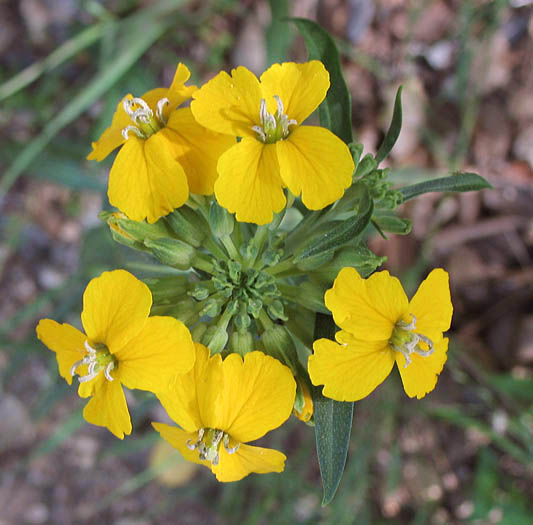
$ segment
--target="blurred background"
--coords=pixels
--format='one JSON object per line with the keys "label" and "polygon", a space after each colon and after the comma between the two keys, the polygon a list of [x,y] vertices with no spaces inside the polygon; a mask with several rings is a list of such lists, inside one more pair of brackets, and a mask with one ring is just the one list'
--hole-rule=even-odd
{"label": "blurred background", "polygon": [[[531,0],[279,0],[263,1],[111,0],[107,2],[63,0],[0,0],[0,436],[0,524],[81,523],[147,524],[180,523],[491,524],[530,524],[533,516],[533,29]],[[106,190],[109,165],[84,160],[92,143],[109,124],[117,102],[127,91],[139,95],[156,86],[169,86],[178,60],[190,67],[194,83],[201,84],[220,70],[243,64],[259,74],[273,61],[306,60],[305,47],[293,26],[279,19],[290,15],[315,19],[334,35],[342,55],[343,68],[353,99],[353,133],[369,153],[376,150],[389,124],[397,85],[404,84],[402,133],[388,161],[394,183],[404,185],[462,170],[481,173],[495,189],[452,196],[429,194],[408,203],[399,212],[414,221],[410,236],[370,237],[370,248],[389,259],[386,265],[412,292],[431,267],[441,266],[450,271],[454,312],[449,358],[435,391],[421,401],[407,399],[395,373],[368,398],[356,404],[353,431],[346,472],[333,503],[322,509],[320,478],[314,446],[314,430],[293,418],[263,441],[289,456],[283,475],[253,475],[236,484],[219,485],[209,471],[187,463],[161,443],[149,423],[166,417],[150,395],[137,392],[129,398],[134,425],[133,435],[120,442],[106,430],[86,424],[81,415],[82,401],[58,374],[55,358],[35,337],[34,327],[42,316],[78,325],[82,293],[89,279],[107,270],[123,266],[139,276],[148,276],[151,261],[113,243],[96,215],[107,204]]]}

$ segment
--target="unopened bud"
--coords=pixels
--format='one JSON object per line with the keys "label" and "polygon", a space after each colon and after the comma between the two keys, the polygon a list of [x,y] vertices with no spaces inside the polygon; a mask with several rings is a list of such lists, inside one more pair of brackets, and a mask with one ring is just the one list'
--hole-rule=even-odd
{"label": "unopened bud", "polygon": [[225,209],[218,205],[216,201],[212,202],[209,212],[209,225],[214,235],[219,238],[229,236],[233,232],[234,226],[234,217]]}
{"label": "unopened bud", "polygon": [[205,220],[193,210],[185,206],[175,210],[164,218],[165,219],[171,230],[182,240],[195,247],[199,247],[206,235],[205,231],[208,226]]}
{"label": "unopened bud", "polygon": [[233,331],[229,339],[229,348],[231,352],[239,353],[243,358],[246,353],[250,352],[254,349],[253,344],[253,338],[251,333],[247,331]]}
{"label": "unopened bud", "polygon": [[151,249],[152,253],[158,260],[164,264],[185,270],[190,268],[195,255],[195,249],[181,240],[169,238],[161,238],[154,240],[145,239],[145,246]]}
{"label": "unopened bud", "polygon": [[296,374],[298,359],[296,348],[294,343],[290,335],[284,327],[280,325],[274,325],[271,327],[264,331],[260,338],[265,350],[267,354],[277,359],[290,368],[293,374]]}

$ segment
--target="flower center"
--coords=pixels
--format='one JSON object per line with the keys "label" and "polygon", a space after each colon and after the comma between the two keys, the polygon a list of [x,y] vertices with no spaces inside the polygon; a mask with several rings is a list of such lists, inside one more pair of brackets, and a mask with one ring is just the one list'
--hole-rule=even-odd
{"label": "flower center", "polygon": [[261,99],[260,108],[260,114],[261,126],[254,125],[252,128],[257,134],[260,141],[267,144],[271,144],[286,138],[290,134],[289,126],[293,125],[297,125],[297,121],[293,119],[289,119],[285,113],[283,103],[278,95],[274,95],[277,105],[277,109],[274,115],[268,112],[265,98]]}
{"label": "flower center", "polygon": [[186,444],[190,450],[197,450],[199,455],[199,459],[210,461],[215,467],[219,461],[219,449],[222,442],[228,454],[233,454],[239,449],[240,443],[231,448],[229,447],[230,435],[221,430],[209,428],[200,428],[198,431],[198,440],[194,443],[189,439]]}
{"label": "flower center", "polygon": [[122,134],[126,140],[129,138],[129,133],[132,132],[142,139],[146,139],[167,125],[163,114],[163,110],[165,105],[169,104],[169,99],[165,97],[161,99],[157,102],[155,115],[151,108],[142,98],[134,98],[130,99],[126,98],[123,101],[123,108],[134,124],[127,126],[122,130]]}
{"label": "flower center", "polygon": [[87,365],[88,366],[86,375],[77,377],[80,383],[89,381],[97,377],[102,370],[107,380],[112,381],[115,379],[111,376],[111,372],[118,364],[116,357],[111,354],[106,346],[102,344],[96,344],[93,349],[86,340],[84,344],[88,354],[82,359],[73,364],[70,372],[73,377],[76,373],[76,370],[83,365]]}
{"label": "flower center", "polygon": [[416,327],[416,317],[411,313],[411,323],[407,323],[401,320],[397,322],[389,342],[392,349],[403,354],[405,358],[405,363],[404,367],[407,367],[411,362],[410,354],[415,353],[423,357],[430,356],[434,351],[434,344],[432,340],[421,334],[416,333],[413,331]]}

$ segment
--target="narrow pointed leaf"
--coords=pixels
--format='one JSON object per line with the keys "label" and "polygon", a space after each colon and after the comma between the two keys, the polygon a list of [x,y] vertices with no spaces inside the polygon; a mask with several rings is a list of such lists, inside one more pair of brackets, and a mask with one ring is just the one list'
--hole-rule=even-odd
{"label": "narrow pointed leaf", "polygon": [[361,193],[359,209],[357,213],[352,217],[343,221],[335,221],[330,229],[313,238],[301,248],[294,261],[299,262],[307,258],[331,249],[336,249],[357,237],[367,226],[372,216],[373,208],[373,202],[365,185],[360,183],[360,189]]}
{"label": "narrow pointed leaf", "polygon": [[419,195],[431,192],[467,192],[493,188],[483,177],[473,173],[464,172],[466,173],[459,173],[446,177],[435,179],[412,185],[404,187],[399,189],[403,196],[403,200],[406,201]]}
{"label": "narrow pointed leaf", "polygon": [[397,140],[401,130],[402,122],[402,111],[401,100],[402,86],[400,86],[397,91],[394,104],[393,115],[391,123],[383,142],[379,148],[375,158],[378,164],[386,158],[392,149]]}
{"label": "narrow pointed leaf", "polygon": [[330,75],[330,86],[326,98],[319,107],[319,114],[321,125],[328,128],[347,144],[352,143],[351,98],[342,73],[338,50],[332,38],[321,26],[310,20],[295,18],[290,20],[293,21],[304,38],[310,60],[319,60],[324,64]]}
{"label": "narrow pointed leaf", "polygon": [[269,4],[271,12],[271,22],[266,31],[267,65],[269,66],[277,62],[283,62],[287,58],[292,38],[291,32],[292,28],[287,22],[287,18],[289,15],[289,9],[288,0],[269,0]]}
{"label": "narrow pointed leaf", "polygon": [[[321,392],[321,388],[313,388],[313,394],[315,429],[317,453],[323,486],[323,493],[322,506],[326,505],[333,499],[342,477],[344,471],[349,444],[353,417],[353,402],[340,402],[324,397]],[[317,313],[314,336],[315,340],[322,337],[334,339],[335,326],[331,315]]]}

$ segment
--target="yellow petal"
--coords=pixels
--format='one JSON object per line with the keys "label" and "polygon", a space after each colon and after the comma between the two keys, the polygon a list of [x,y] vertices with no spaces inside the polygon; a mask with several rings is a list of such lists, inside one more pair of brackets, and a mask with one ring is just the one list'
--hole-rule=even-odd
{"label": "yellow petal", "polygon": [[314,385],[324,385],[323,395],[338,401],[357,401],[369,395],[376,387],[380,385],[389,374],[394,364],[394,355],[388,346],[387,341],[352,341],[352,344],[340,345],[333,341],[326,339],[320,339],[314,342],[314,354],[309,357],[308,368],[311,380]]}
{"label": "yellow petal", "polygon": [[202,465],[210,468],[211,464],[208,460],[199,460],[199,455],[197,450],[190,450],[187,446],[187,441],[196,442],[198,438],[198,432],[186,432],[176,427],[162,423],[153,422],[152,425],[161,436],[164,439],[181,453],[186,460]]}
{"label": "yellow petal", "polygon": [[186,431],[192,432],[200,428],[209,427],[214,428],[217,405],[217,399],[222,381],[222,362],[219,353],[210,359],[208,349],[199,343],[195,343],[196,353],[196,359],[193,367],[188,373],[178,376],[176,380],[168,390],[159,390],[155,393],[170,417]]}
{"label": "yellow petal", "polygon": [[179,62],[175,74],[167,95],[170,101],[169,108],[169,113],[184,102],[192,97],[192,94],[198,89],[195,85],[187,86],[184,85],[186,81],[190,78],[190,71],[185,64]]}
{"label": "yellow petal", "polygon": [[217,419],[213,422],[214,428],[218,428],[226,432],[238,442],[242,443],[258,439],[271,430],[280,426],[290,416],[294,403],[296,388],[296,383],[289,368],[282,364],[277,360],[260,352],[255,351],[245,355],[244,362],[238,354],[230,354],[223,362],[224,387],[219,400]]}
{"label": "yellow petal", "polygon": [[189,193],[186,177],[182,167],[173,157],[166,138],[160,133],[156,133],[144,141],[132,135],[119,152],[112,167],[109,178],[108,196],[110,203],[118,208],[132,220],[141,221],[146,218],[149,223],[153,223],[176,208],[184,204],[188,197]]}
{"label": "yellow petal", "polygon": [[348,331],[360,340],[376,341],[387,340],[391,337],[395,324],[407,311],[407,298],[398,279],[391,277],[387,271],[374,273],[368,280],[362,279],[354,268],[346,267],[341,270],[334,282],[334,287],[325,293],[325,303],[328,309],[332,311],[335,323],[344,330]]}
{"label": "yellow petal", "polygon": [[202,125],[216,132],[244,137],[256,137],[252,127],[260,124],[260,106],[262,94],[259,82],[255,75],[242,66],[232,70],[231,76],[225,72],[221,72],[195,92],[191,104],[191,110],[196,120]]}
{"label": "yellow petal", "polygon": [[98,389],[83,410],[83,417],[90,423],[100,426],[104,426],[118,438],[123,439],[125,434],[129,435],[132,429],[130,417],[123,389],[119,381],[116,380],[112,381],[104,380]]}
{"label": "yellow petal", "polygon": [[104,272],[101,276],[90,281],[84,293],[83,300],[83,310],[81,316],[84,328],[91,343],[104,343],[112,353],[122,348],[141,331],[148,317],[152,302],[151,292],[147,286],[130,273],[124,270],[116,270],[109,272]]}
{"label": "yellow petal", "polygon": [[92,143],[93,150],[87,157],[87,159],[101,161],[107,157],[113,150],[125,142],[125,140],[122,134],[122,130],[126,127],[134,124],[128,114],[124,111],[123,104],[124,99],[129,99],[133,98],[131,94],[128,94],[118,103],[117,108],[113,116],[111,125],[103,133],[97,141]]}
{"label": "yellow petal", "polygon": [[215,183],[215,194],[219,204],[232,213],[236,213],[237,220],[241,222],[251,222],[257,224],[266,224],[272,221],[273,213],[281,211],[285,205],[286,201],[282,188],[283,184],[279,176],[279,169],[274,144],[266,145],[253,138],[243,138],[239,143],[233,146],[222,155],[218,163],[219,176]]}
{"label": "yellow petal", "polygon": [[82,359],[86,352],[85,350],[84,343],[87,338],[84,334],[69,324],[60,324],[50,319],[42,319],[36,328],[37,337],[51,350],[55,352],[60,375],[66,380],[69,385],[72,384],[72,376],[70,372],[74,363]]}
{"label": "yellow petal", "polygon": [[203,195],[211,195],[214,190],[214,184],[217,177],[217,163],[220,156],[236,142],[233,136],[225,135],[211,131],[197,123],[189,107],[174,111],[170,116],[167,125],[161,132],[169,141],[169,146],[173,156],[183,168],[187,177],[190,192]]}
{"label": "yellow petal", "polygon": [[416,318],[416,327],[415,332],[429,336],[439,334],[446,331],[450,328],[453,310],[450,293],[448,273],[442,269],[438,268],[433,270],[421,284],[416,293],[409,303],[409,312],[413,314]]}
{"label": "yellow petal", "polygon": [[351,185],[354,166],[353,160],[348,148],[340,139],[327,129],[313,126],[302,126],[293,130],[287,139],[276,142],[280,173],[281,178],[293,194],[297,196],[301,195],[302,201],[308,209],[316,210],[321,209],[342,197],[344,190]]}
{"label": "yellow petal", "polygon": [[211,466],[212,473],[215,473],[217,480],[221,482],[230,482],[237,481],[252,473],[257,473],[261,474],[274,472],[279,473],[284,470],[286,456],[280,452],[276,450],[252,446],[241,444],[238,450],[234,454],[229,454],[222,445],[219,450],[220,459],[217,466]]}
{"label": "yellow petal", "polygon": [[405,357],[400,352],[396,352],[396,361],[401,376],[404,389],[406,393],[409,397],[416,397],[420,399],[435,388],[437,382],[438,376],[442,370],[447,358],[448,338],[442,338],[434,342],[435,348],[434,353],[429,356],[424,357],[414,353],[410,355],[411,359],[411,363],[405,368]]}
{"label": "yellow petal", "polygon": [[156,316],[148,318],[141,331],[122,348],[114,354],[119,361],[118,369],[120,381],[128,388],[148,390],[153,392],[163,389],[168,389],[171,381],[175,379],[177,374],[187,373],[193,367],[196,351],[189,330],[182,322],[171,317]]}
{"label": "yellow petal", "polygon": [[299,63],[289,62],[273,65],[261,75],[260,80],[262,90],[270,111],[274,113],[276,108],[276,104],[273,99],[274,95],[278,95],[283,103],[285,112],[289,119],[295,119],[299,125],[316,109],[325,97],[330,85],[328,72],[320,61],[315,60],[305,63]]}

